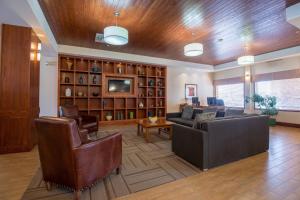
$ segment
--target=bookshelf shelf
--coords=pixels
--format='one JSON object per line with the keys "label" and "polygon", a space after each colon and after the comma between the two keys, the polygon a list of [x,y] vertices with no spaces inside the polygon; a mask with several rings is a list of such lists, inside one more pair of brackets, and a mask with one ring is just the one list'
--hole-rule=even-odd
{"label": "bookshelf shelf", "polygon": [[[97,115],[100,121],[106,121],[106,115],[111,114],[112,120],[121,121],[128,121],[154,116],[165,117],[166,113],[166,82],[167,68],[163,66],[152,65],[140,63],[136,63],[124,61],[110,60],[98,58],[90,58],[82,56],[65,55],[61,54],[59,57],[59,76],[58,80],[59,84],[58,93],[58,105],[63,105],[72,104],[78,105],[80,112],[87,114]],[[135,95],[113,95],[105,96],[105,87],[108,87],[103,81],[107,74],[116,77],[125,76],[132,77],[136,77],[134,84],[137,91]],[[71,96],[66,96],[66,89],[71,89]],[[144,104],[142,108],[139,107],[140,103]]]}

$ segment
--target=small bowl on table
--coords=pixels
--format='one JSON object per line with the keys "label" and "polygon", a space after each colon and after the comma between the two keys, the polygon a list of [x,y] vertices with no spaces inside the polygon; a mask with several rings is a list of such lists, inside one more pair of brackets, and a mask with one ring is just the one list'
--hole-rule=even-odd
{"label": "small bowl on table", "polygon": [[156,123],[158,120],[159,119],[155,116],[156,117],[149,117],[149,121],[152,123]]}

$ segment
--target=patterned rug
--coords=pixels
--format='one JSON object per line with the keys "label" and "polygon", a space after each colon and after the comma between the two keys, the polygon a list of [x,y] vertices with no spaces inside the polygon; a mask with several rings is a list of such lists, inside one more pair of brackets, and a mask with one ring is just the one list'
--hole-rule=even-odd
{"label": "patterned rug", "polygon": [[[137,135],[136,127],[132,125],[125,126],[118,126],[117,128],[122,131],[123,143],[123,152],[122,169],[121,174],[118,175],[114,172],[91,188],[86,190],[82,193],[81,200],[94,200],[99,199],[104,200],[111,199],[157,186],[196,174],[201,172],[200,170],[176,156],[171,150],[171,141],[169,140],[167,135],[158,135],[156,130],[151,130],[151,143],[146,143],[143,137]],[[35,200],[39,199],[48,200],[53,199],[58,200],[73,199],[73,193],[67,190],[60,188],[54,188],[50,191],[46,191],[45,184],[42,180],[42,174],[40,169],[39,169],[22,197],[22,200]],[[114,129],[117,127],[107,127],[102,129],[112,128]]]}

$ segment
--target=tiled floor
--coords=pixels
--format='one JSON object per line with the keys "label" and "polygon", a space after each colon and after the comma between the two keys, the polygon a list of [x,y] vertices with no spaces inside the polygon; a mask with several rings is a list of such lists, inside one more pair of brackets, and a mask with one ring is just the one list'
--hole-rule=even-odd
{"label": "tiled floor", "polygon": [[[281,127],[276,127],[271,130],[270,150],[269,152],[258,155],[210,170],[206,172],[157,187],[123,197],[120,199],[173,199],[182,199],[187,200],[191,199],[220,200],[269,200],[300,200],[300,129]],[[37,151],[27,153],[0,155],[0,200],[15,199],[20,199],[27,186],[38,166],[38,158]]]}

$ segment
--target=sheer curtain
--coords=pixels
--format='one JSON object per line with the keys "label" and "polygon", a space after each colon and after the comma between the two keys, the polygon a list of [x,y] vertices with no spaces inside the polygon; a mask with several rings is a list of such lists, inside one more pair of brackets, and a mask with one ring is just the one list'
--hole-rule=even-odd
{"label": "sheer curtain", "polygon": [[216,97],[219,99],[223,99],[226,107],[236,107],[243,108],[244,106],[244,83],[233,83],[235,84],[216,85]]}

